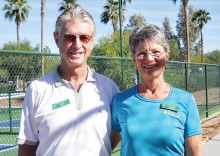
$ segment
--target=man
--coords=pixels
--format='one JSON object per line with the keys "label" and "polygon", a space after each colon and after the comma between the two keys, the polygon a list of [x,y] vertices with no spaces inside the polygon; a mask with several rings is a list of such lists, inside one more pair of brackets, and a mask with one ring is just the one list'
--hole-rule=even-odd
{"label": "man", "polygon": [[41,78],[36,80],[31,83],[27,90],[22,110],[20,130],[17,142],[19,145],[18,156],[32,156],[30,155],[45,156],[109,156],[111,153],[111,143],[110,139],[111,131],[111,124],[110,105],[112,98],[119,90],[114,82],[110,79],[91,70],[87,64],[87,59],[90,56],[95,34],[95,24],[93,19],[89,13],[80,8],[75,8],[64,12],[57,18],[56,27],[54,34],[54,38],[60,53],[61,59],[61,64],[55,70]]}

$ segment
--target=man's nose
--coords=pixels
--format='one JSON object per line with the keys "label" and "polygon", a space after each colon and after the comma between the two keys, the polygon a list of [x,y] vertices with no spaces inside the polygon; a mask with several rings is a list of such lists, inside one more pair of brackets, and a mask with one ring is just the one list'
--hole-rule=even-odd
{"label": "man's nose", "polygon": [[76,49],[77,49],[81,48],[82,44],[78,36],[77,38],[76,36],[75,41],[72,42],[72,46]]}

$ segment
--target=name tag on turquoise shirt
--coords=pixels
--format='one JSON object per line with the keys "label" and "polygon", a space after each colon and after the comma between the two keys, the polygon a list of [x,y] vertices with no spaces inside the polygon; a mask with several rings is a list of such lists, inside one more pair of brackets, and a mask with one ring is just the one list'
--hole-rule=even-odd
{"label": "name tag on turquoise shirt", "polygon": [[160,107],[163,109],[169,110],[177,112],[179,111],[179,106],[173,105],[175,104],[171,104],[167,103],[169,104],[165,103],[162,103]]}
{"label": "name tag on turquoise shirt", "polygon": [[52,105],[52,109],[54,110],[60,108],[69,104],[70,104],[70,103],[69,99],[68,99],[61,101]]}

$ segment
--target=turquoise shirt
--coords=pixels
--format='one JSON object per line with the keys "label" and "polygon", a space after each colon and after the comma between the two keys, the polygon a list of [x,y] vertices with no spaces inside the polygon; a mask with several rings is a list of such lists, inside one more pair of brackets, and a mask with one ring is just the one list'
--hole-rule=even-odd
{"label": "turquoise shirt", "polygon": [[119,93],[113,98],[111,107],[112,109],[112,126],[114,130],[120,132],[121,136],[121,156],[179,156],[184,154],[184,143],[185,138],[202,133],[199,114],[195,100],[191,93],[183,90],[172,87],[168,97],[162,100],[152,100],[144,97],[139,94],[137,90],[137,85],[127,90]]}

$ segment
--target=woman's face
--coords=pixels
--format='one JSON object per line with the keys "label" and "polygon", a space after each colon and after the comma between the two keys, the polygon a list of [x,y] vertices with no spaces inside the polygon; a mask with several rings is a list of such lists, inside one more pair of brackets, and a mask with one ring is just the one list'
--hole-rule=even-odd
{"label": "woman's face", "polygon": [[165,52],[163,47],[153,40],[149,41],[148,41],[138,44],[134,50],[134,53],[132,57],[137,69],[138,70],[140,74],[142,79],[152,80],[158,78],[158,77],[162,77],[163,79],[163,73],[165,69],[166,61],[167,63],[170,53],[171,52]]}

